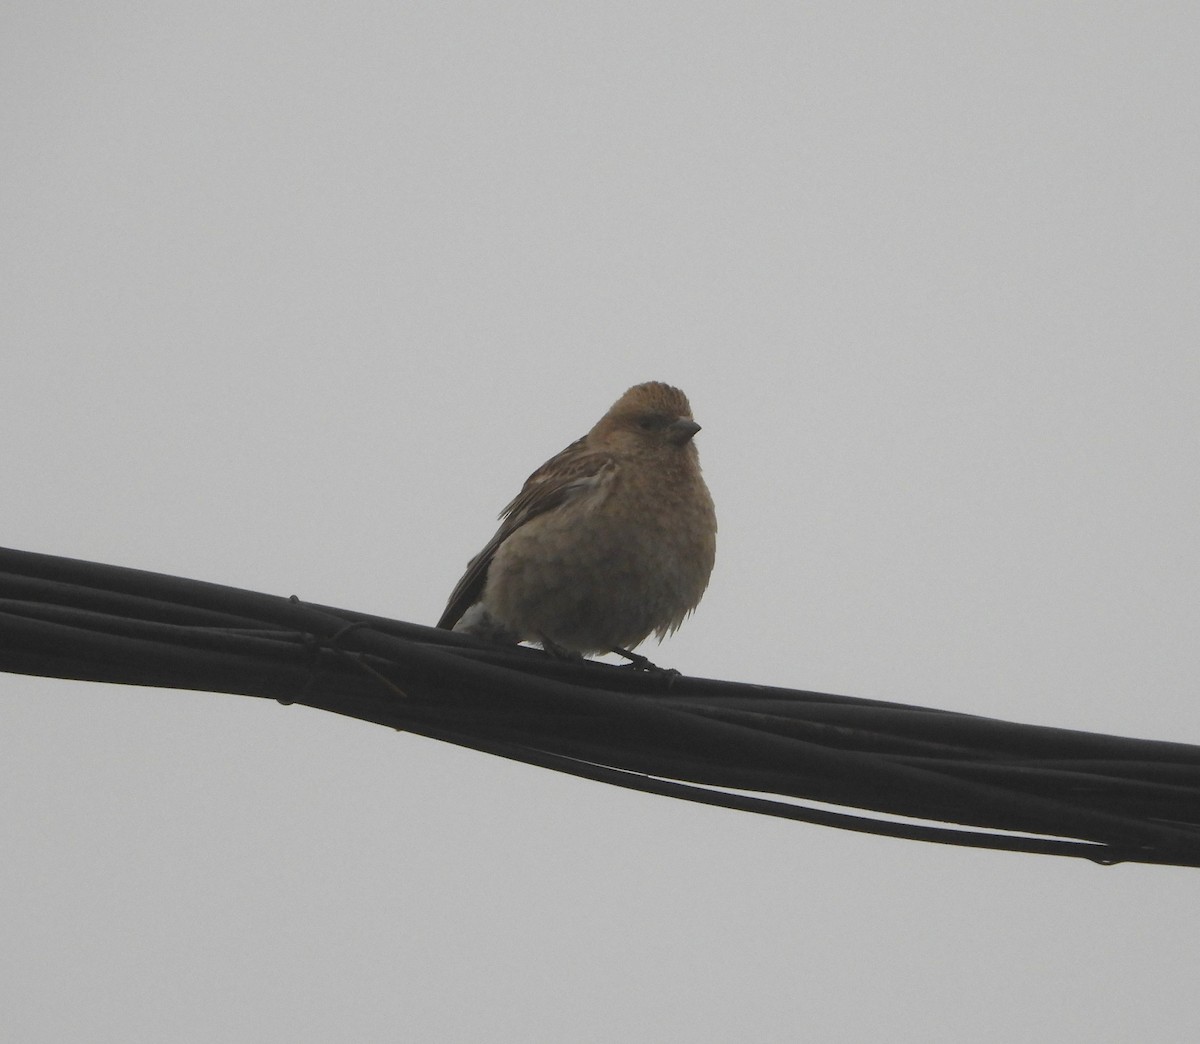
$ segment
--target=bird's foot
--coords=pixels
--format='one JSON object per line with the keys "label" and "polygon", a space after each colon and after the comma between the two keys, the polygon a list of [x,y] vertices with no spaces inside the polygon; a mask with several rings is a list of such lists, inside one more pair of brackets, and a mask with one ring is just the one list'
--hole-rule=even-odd
{"label": "bird's foot", "polygon": [[646,672],[665,676],[676,677],[680,676],[680,672],[673,668],[663,668],[656,665],[644,656],[620,647],[613,647],[610,651],[627,659],[628,663],[619,665],[621,668]]}

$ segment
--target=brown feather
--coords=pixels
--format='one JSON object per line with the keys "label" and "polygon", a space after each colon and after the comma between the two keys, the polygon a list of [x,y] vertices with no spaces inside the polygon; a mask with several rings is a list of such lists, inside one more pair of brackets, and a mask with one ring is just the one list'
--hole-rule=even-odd
{"label": "brown feather", "polygon": [[500,545],[519,528],[531,519],[562,504],[583,481],[598,475],[613,462],[609,454],[584,452],[587,435],[572,443],[549,460],[528,477],[519,493],[500,513],[502,524],[480,553],[469,562],[466,572],[455,587],[437,624],[439,628],[452,629],[469,607],[480,599],[486,582],[488,570]]}

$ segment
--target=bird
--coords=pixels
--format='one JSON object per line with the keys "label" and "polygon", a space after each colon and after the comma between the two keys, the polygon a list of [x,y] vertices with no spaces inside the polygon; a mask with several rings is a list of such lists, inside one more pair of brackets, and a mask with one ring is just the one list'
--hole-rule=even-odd
{"label": "bird", "polygon": [[472,560],[454,589],[436,626],[499,642],[540,644],[550,655],[572,659],[612,652],[647,670],[655,665],[631,651],[653,634],[660,640],[673,633],[700,602],[714,565],[717,522],[712,498],[703,479],[694,438],[699,429],[685,393],[667,383],[652,381],[630,387],[589,431],[532,472],[515,498],[501,511],[498,531]]}

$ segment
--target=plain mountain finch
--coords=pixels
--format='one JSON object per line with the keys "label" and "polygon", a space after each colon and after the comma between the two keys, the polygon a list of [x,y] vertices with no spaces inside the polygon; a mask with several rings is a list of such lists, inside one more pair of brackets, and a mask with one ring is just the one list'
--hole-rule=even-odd
{"label": "plain mountain finch", "polygon": [[502,511],[499,531],[471,562],[452,594],[437,626],[506,642],[533,641],[560,655],[629,651],[653,633],[660,639],[674,632],[702,598],[714,563],[717,524],[713,504],[702,476],[693,436],[699,431],[685,394],[667,384],[651,382],[631,387],[584,437],[578,439],[532,474],[514,500]]}

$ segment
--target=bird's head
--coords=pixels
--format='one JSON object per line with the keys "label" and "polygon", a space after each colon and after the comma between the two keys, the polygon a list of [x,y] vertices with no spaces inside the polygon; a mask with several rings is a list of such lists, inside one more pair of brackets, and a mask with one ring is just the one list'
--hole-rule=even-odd
{"label": "bird's head", "polygon": [[691,439],[701,428],[693,418],[687,397],[679,389],[660,382],[648,382],[632,387],[619,398],[592,431],[592,437],[598,437],[611,447],[631,452],[677,452],[691,447]]}

